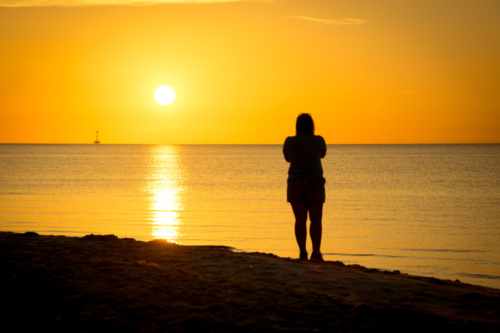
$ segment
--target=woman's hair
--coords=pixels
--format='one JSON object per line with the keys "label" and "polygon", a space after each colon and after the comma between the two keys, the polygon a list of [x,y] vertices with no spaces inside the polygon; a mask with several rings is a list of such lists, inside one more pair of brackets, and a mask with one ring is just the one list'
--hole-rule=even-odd
{"label": "woman's hair", "polygon": [[301,113],[297,118],[296,125],[296,134],[299,134],[314,135],[314,129],[315,131],[313,119],[310,114],[305,113]]}

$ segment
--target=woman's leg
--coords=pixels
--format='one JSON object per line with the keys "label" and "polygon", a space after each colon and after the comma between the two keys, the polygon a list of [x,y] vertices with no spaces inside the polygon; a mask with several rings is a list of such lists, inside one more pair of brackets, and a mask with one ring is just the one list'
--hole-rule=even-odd
{"label": "woman's leg", "polygon": [[295,202],[290,202],[295,216],[295,234],[298,246],[301,252],[305,252],[306,250],[307,226],[306,227],[307,217],[307,208],[303,201],[297,201]]}
{"label": "woman's leg", "polygon": [[309,203],[309,211],[311,223],[310,226],[310,234],[313,246],[313,252],[320,252],[322,233],[322,217],[323,203]]}

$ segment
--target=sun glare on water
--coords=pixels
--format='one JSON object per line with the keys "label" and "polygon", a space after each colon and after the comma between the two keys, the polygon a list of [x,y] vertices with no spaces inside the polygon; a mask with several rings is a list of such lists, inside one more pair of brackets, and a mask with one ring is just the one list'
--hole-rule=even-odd
{"label": "sun glare on water", "polygon": [[172,103],[174,101],[175,97],[175,92],[171,87],[164,85],[158,87],[155,91],[154,95],[155,99],[159,104],[164,105],[168,105]]}

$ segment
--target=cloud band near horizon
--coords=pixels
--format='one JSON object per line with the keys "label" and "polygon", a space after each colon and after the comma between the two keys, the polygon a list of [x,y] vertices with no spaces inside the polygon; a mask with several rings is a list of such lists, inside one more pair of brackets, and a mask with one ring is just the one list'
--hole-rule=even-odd
{"label": "cloud band near horizon", "polygon": [[0,7],[46,7],[53,6],[70,7],[85,6],[108,5],[146,5],[186,3],[196,4],[197,3],[212,3],[243,2],[272,2],[272,0],[0,0]]}
{"label": "cloud band near horizon", "polygon": [[322,19],[304,16],[290,16],[293,18],[309,21],[313,23],[315,23],[319,25],[359,25],[366,24],[368,20],[364,19],[360,19],[346,18],[332,20],[328,19]]}

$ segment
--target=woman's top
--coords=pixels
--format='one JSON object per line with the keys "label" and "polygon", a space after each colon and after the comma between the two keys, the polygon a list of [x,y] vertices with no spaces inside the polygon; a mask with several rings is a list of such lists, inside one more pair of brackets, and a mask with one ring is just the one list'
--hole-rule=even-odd
{"label": "woman's top", "polygon": [[317,178],[323,176],[323,170],[321,162],[321,158],[326,154],[326,144],[324,138],[320,136],[310,135],[302,135],[300,134],[295,136],[286,138],[283,147],[283,153],[287,156],[290,163],[289,172],[288,170],[289,179],[306,178]]}

